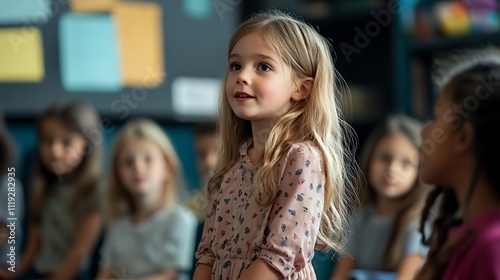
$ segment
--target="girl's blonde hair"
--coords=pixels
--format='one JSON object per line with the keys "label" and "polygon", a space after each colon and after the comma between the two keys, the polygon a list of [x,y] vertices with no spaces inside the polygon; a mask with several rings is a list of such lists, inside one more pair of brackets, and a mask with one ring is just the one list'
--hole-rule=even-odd
{"label": "girl's blonde hair", "polygon": [[[42,123],[47,119],[54,118],[63,122],[68,130],[77,132],[85,139],[86,147],[80,163],[74,170],[75,174],[74,179],[74,191],[71,200],[71,204],[75,213],[82,200],[89,199],[95,199],[98,188],[98,183],[101,172],[102,138],[102,129],[100,119],[94,108],[84,103],[77,101],[62,101],[49,108],[41,117],[38,122],[37,134],[40,138]],[[40,154],[37,154],[35,172],[32,183],[31,218],[33,222],[39,223],[41,218],[45,201],[52,189],[54,185],[60,178],[45,166],[42,162]]]}
{"label": "girl's blonde hair", "polygon": [[133,137],[143,138],[153,142],[160,148],[164,157],[170,176],[165,184],[161,200],[162,207],[166,207],[176,203],[178,194],[177,187],[180,183],[181,179],[181,168],[179,160],[174,148],[169,139],[160,126],[150,119],[138,119],[127,122],[121,129],[115,140],[112,152],[110,174],[108,189],[109,193],[108,198],[109,216],[110,222],[119,217],[135,213],[135,209],[133,197],[125,188],[119,176],[118,165],[119,156],[127,140]]}
{"label": "girl's blonde hair", "polygon": [[[403,134],[413,145],[417,152],[422,142],[421,131],[423,127],[420,122],[412,118],[402,115],[397,115],[390,117],[373,131],[367,141],[361,159],[361,172],[358,181],[359,192],[364,194],[361,201],[363,206],[377,203],[376,198],[376,192],[372,184],[365,179],[370,177],[370,165],[373,159],[373,154],[377,145],[381,140],[389,135],[396,134]],[[399,263],[402,257],[405,236],[407,232],[408,225],[419,217],[424,207],[426,197],[429,192],[429,187],[421,182],[418,176],[413,183],[411,190],[400,198],[402,202],[402,206],[396,215],[390,232],[389,241],[386,246],[380,264],[383,270],[390,271],[396,271]]]}
{"label": "girl's blonde hair", "polygon": [[[257,175],[255,189],[257,202],[263,206],[269,206],[277,195],[277,182],[274,174],[278,164],[294,143],[310,141],[321,151],[325,180],[325,203],[316,248],[321,249],[333,249],[341,253],[346,241],[344,229],[348,226],[347,219],[354,196],[354,188],[348,177],[355,174],[348,172],[348,166],[354,167],[354,155],[349,150],[346,140],[352,140],[344,137],[344,132],[352,130],[340,119],[339,100],[329,42],[309,25],[277,10],[254,15],[239,26],[229,42],[228,57],[239,39],[252,32],[261,32],[270,48],[290,67],[298,78],[312,77],[314,81],[310,96],[296,103],[289,112],[280,118],[270,132],[265,144],[261,167]],[[227,67],[220,95],[220,132],[222,141],[220,159],[208,184],[210,196],[220,188],[223,177],[239,159],[239,147],[252,137],[251,122],[238,118],[231,109],[224,90],[228,75],[229,67]]]}

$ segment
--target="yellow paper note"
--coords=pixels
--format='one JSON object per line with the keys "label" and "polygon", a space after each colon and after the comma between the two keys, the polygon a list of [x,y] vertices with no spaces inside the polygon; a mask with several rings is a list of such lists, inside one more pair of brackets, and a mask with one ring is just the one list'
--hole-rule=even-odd
{"label": "yellow paper note", "polygon": [[70,3],[71,10],[75,12],[106,12],[111,10],[113,5],[115,2],[115,0],[71,0]]}
{"label": "yellow paper note", "polygon": [[40,29],[32,27],[23,27],[21,28],[6,28],[0,29],[0,82],[38,82],[42,80],[44,76],[44,67],[42,42]]}
{"label": "yellow paper note", "polygon": [[118,38],[121,52],[122,72],[124,84],[128,86],[152,88],[160,85],[164,80],[166,75],[165,72],[162,29],[162,13],[161,8],[158,4],[148,3],[119,2],[114,6],[113,13],[117,20]]}

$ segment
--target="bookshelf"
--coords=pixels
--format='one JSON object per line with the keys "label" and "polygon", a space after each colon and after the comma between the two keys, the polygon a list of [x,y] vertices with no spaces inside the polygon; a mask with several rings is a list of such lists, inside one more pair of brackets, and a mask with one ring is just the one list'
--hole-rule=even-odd
{"label": "bookshelf", "polygon": [[[395,56],[395,65],[396,95],[398,99],[398,107],[404,112],[422,120],[426,120],[430,117],[432,110],[434,101],[438,93],[433,83],[432,78],[436,59],[444,59],[451,55],[457,54],[464,50],[500,45],[500,29],[492,31],[486,32],[471,31],[469,34],[457,36],[444,36],[435,31],[431,39],[421,39],[408,35],[403,29],[401,14],[394,28]],[[425,3],[421,9],[432,9],[432,3]]]}

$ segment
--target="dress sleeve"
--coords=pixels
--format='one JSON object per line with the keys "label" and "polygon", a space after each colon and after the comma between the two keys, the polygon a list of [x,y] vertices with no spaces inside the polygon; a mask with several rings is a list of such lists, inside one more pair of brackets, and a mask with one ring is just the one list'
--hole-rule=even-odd
{"label": "dress sleeve", "polygon": [[212,206],[210,210],[207,214],[204,223],[202,235],[198,248],[195,254],[197,260],[197,264],[205,264],[211,266],[213,266],[215,260],[215,256],[211,249],[211,245],[215,237],[215,233],[214,229],[216,205],[212,201]]}
{"label": "dress sleeve", "polygon": [[314,249],[319,229],[324,202],[324,184],[325,180],[321,165],[321,157],[317,150],[305,144],[294,144],[285,158],[280,164],[280,173],[277,196],[271,207],[264,235],[264,240],[261,246],[260,257],[282,274],[284,278],[303,269],[314,255]]}

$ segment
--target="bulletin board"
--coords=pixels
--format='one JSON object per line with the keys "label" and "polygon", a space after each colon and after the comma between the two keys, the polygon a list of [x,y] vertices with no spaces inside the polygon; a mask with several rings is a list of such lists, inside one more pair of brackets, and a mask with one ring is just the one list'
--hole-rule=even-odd
{"label": "bulletin board", "polygon": [[[176,0],[126,1],[133,3],[154,3],[161,9],[161,30],[164,70],[155,72],[163,77],[161,82],[155,85],[155,79],[135,80],[136,86],[121,86],[114,80],[118,74],[109,69],[100,68],[95,71],[107,70],[106,75],[91,71],[92,81],[104,80],[97,89],[87,90],[86,86],[92,83],[81,78],[89,75],[79,75],[80,68],[68,61],[67,56],[78,61],[80,51],[78,47],[86,44],[85,31],[80,31],[81,18],[74,16],[75,9],[94,17],[93,24],[99,25],[99,34],[91,34],[103,39],[95,41],[92,47],[97,48],[100,55],[96,60],[114,61],[119,54],[113,51],[114,44],[105,43],[111,31],[107,29],[110,14],[104,6],[102,11],[85,12],[86,3],[99,3],[103,5],[120,0],[70,0],[47,0],[49,4],[40,9],[51,9],[47,18],[33,17],[31,21],[25,17],[21,23],[2,22],[2,14],[0,10],[0,30],[11,28],[25,28],[25,32],[31,36],[39,36],[41,41],[40,59],[35,50],[29,53],[37,59],[29,58],[29,62],[37,62],[27,78],[40,81],[2,81],[0,76],[0,105],[8,118],[35,118],[51,104],[61,99],[76,98],[94,105],[103,117],[121,120],[130,117],[141,116],[167,120],[177,119],[172,100],[172,90],[174,81],[181,81],[177,85],[188,85],[197,81],[198,90],[203,90],[204,79],[209,79],[208,85],[214,86],[214,80],[222,78],[227,61],[227,45],[231,35],[240,21],[240,7],[235,1],[223,0]],[[27,1],[43,3],[43,0],[2,0],[11,5]],[[129,73],[134,71],[134,62],[121,61],[120,67],[129,62]],[[123,41],[114,43],[130,46],[131,42]],[[125,16],[135,9],[128,9],[121,14]],[[68,39],[68,43],[61,42],[61,35]],[[189,104],[189,98],[186,94],[184,104]],[[133,73],[127,79],[134,83]],[[146,83],[144,87],[139,86],[141,82]],[[152,17],[159,16],[153,12]],[[37,33],[30,28],[38,29]],[[28,55],[23,58],[28,61]],[[148,58],[154,61],[154,56]],[[44,68],[40,70],[40,63]]]}

